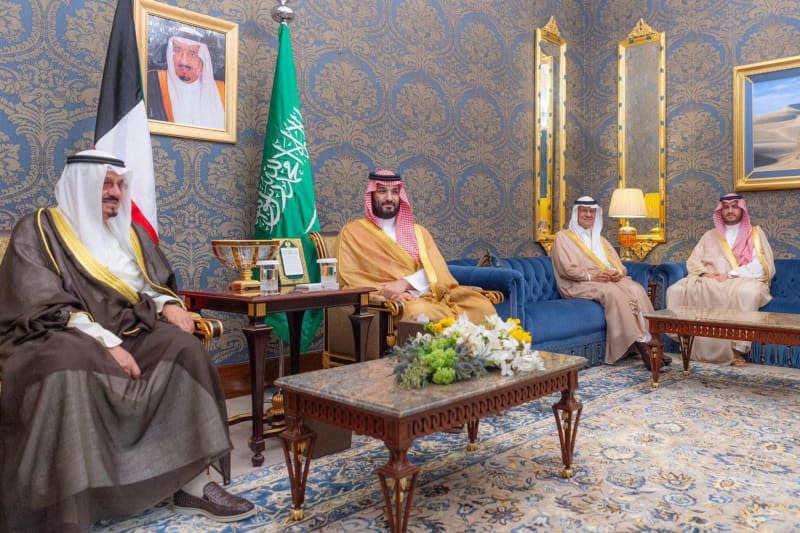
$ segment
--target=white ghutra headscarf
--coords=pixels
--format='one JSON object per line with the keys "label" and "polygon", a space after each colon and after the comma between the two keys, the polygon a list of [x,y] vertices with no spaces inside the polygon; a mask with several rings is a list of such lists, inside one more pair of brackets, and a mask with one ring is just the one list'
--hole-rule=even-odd
{"label": "white ghutra headscarf", "polygon": [[129,231],[131,226],[131,204],[130,185],[123,188],[117,216],[110,218],[104,222],[102,212],[103,186],[107,170],[111,170],[124,177],[128,183],[132,178],[132,172],[125,168],[124,162],[109,153],[97,150],[86,150],[69,157],[55,188],[55,195],[58,208],[66,217],[84,245],[95,258],[100,259],[104,257],[106,248],[104,241],[104,224],[119,242],[123,250],[129,251],[133,258],[133,249],[130,239]]}
{"label": "white ghutra headscarf", "polygon": [[[223,104],[214,77],[214,71],[209,50],[205,43],[182,36],[173,35],[168,41],[166,57],[167,61],[168,88],[174,122],[215,129],[225,129],[225,118]],[[173,58],[173,44],[176,40],[182,44],[192,46],[199,46],[198,54],[203,65],[200,77],[194,83],[187,83],[180,79],[175,72],[175,64]]]}
{"label": "white ghutra headscarf", "polygon": [[[584,242],[599,259],[608,266],[612,267],[605,250],[601,235],[603,224],[603,210],[591,196],[582,196],[576,200],[573,207],[569,224],[569,229],[579,236]],[[578,213],[579,207],[586,207],[595,209],[596,211],[593,227],[590,229],[583,228],[578,221]]]}

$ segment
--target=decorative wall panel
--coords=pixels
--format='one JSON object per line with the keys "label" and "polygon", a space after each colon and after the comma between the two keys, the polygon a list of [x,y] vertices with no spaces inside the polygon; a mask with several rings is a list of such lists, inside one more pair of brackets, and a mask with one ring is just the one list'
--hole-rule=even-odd
{"label": "decorative wall panel", "polygon": [[[321,229],[338,229],[351,218],[362,216],[367,172],[378,167],[393,167],[405,175],[418,221],[430,229],[447,258],[476,256],[488,248],[497,255],[534,254],[531,206],[533,29],[553,15],[566,20],[578,4],[547,1],[336,0],[296,1],[290,3],[297,16],[292,23],[295,60],[316,189]],[[0,229],[9,229],[24,213],[54,203],[53,188],[68,154],[91,146],[102,67],[116,0],[0,1]],[[153,135],[160,231],[164,250],[176,269],[181,286],[223,287],[237,275],[219,264],[210,251],[211,238],[252,238],[256,201],[255,196],[276,54],[277,25],[269,16],[276,2],[244,0],[173,0],[166,3],[239,24],[238,143],[230,145]],[[219,364],[247,360],[239,320],[225,316],[227,335],[215,343],[212,355]]]}
{"label": "decorative wall panel", "polygon": [[[585,63],[596,85],[587,89],[587,101],[592,110],[591,127],[595,142],[589,147],[590,169],[581,184],[586,192],[599,194],[602,204],[607,205],[615,182],[616,134],[612,129],[616,94],[610,90],[615,60],[610,44],[625,37],[627,29],[642,17],[667,35],[667,242],[652,251],[646,260],[654,263],[686,259],[701,235],[713,226],[711,215],[720,195],[733,190],[732,75],[733,66],[796,55],[800,49],[800,3],[794,0],[747,1],[743,0],[653,1],[627,0],[598,2],[592,10],[593,24],[588,32]],[[777,257],[800,257],[800,236],[796,214],[800,194],[796,191],[744,192],[752,221],[765,229]],[[606,221],[606,237],[615,242],[616,221]]]}
{"label": "decorative wall panel", "polygon": [[[404,173],[418,220],[430,229],[446,258],[474,257],[488,248],[498,256],[540,255],[532,230],[532,153],[533,31],[554,15],[568,44],[566,198],[589,192],[606,206],[616,182],[616,44],[641,16],[668,35],[668,241],[647,257],[652,262],[685,258],[702,232],[711,226],[711,212],[719,193],[732,189],[731,67],[796,54],[800,46],[800,5],[794,0],[603,1],[563,0],[294,0],[293,45],[322,228],[329,231],[362,214],[365,177],[370,169],[387,166]],[[53,189],[67,154],[90,147],[106,45],[116,2],[112,0],[0,0],[0,229],[9,229],[24,213],[53,203]],[[235,276],[211,256],[210,238],[252,237],[256,187],[276,54],[277,25],[268,15],[275,2],[244,0],[171,0],[166,3],[239,23],[238,143],[231,145],[153,136],[160,228],[165,251],[184,286],[223,287]],[[795,218],[797,191],[747,193],[748,204],[755,222],[764,226],[779,257],[800,257],[800,236]],[[219,364],[246,360],[244,341],[235,318],[226,317],[226,329],[234,331],[215,344],[212,356]],[[615,242],[616,222],[606,221],[607,236]]]}

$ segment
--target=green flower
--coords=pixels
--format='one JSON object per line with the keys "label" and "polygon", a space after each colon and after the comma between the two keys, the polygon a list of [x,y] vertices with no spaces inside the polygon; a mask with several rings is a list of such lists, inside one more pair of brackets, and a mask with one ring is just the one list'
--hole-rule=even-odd
{"label": "green flower", "polygon": [[455,369],[451,367],[440,367],[434,372],[432,380],[434,384],[446,385],[451,383],[455,380],[456,373]]}

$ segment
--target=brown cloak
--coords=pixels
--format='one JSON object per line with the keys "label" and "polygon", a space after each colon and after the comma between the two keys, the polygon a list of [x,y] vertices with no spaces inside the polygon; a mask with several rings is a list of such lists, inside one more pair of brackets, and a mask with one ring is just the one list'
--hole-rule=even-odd
{"label": "brown cloak", "polygon": [[[0,530],[38,531],[63,528],[70,523],[83,530],[100,518],[135,513],[164,499],[230,450],[224,399],[216,370],[199,341],[159,317],[153,299],[120,286],[121,280],[91,260],[85,248],[70,241],[70,229],[65,230],[51,211],[43,210],[23,217],[15,227],[0,269],[0,368],[2,375],[0,415]],[[132,354],[143,372],[139,380],[131,380],[100,342],[66,325],[71,313],[83,312],[124,340],[122,346]],[[131,232],[140,265],[156,291],[168,293],[174,289],[174,275],[162,253],[143,231]]]}

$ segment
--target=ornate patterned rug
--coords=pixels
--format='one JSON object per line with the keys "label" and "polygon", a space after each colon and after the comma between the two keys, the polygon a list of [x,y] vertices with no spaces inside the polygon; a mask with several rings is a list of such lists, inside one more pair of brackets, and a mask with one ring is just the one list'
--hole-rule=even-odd
{"label": "ornate patterned rug", "polygon": [[[409,524],[409,531],[588,531],[747,531],[800,532],[800,370],[753,365],[741,368],[693,364],[689,377],[673,366],[662,376],[660,389],[652,389],[640,364],[622,362],[620,366],[591,368],[581,372],[579,391],[584,408],[578,430],[573,479],[561,479],[560,449],[550,405],[557,400],[556,395],[481,421],[477,452],[466,452],[466,434],[437,434],[417,441],[409,458],[422,467]],[[352,449],[312,461],[307,488],[304,521],[286,524],[291,498],[284,464],[264,468],[233,480],[232,489],[258,503],[262,512],[248,520],[230,525],[215,523],[201,517],[175,515],[166,503],[129,520],[104,524],[101,531],[195,532],[226,531],[386,531],[383,501],[375,470],[389,459],[381,442],[355,436]]]}

